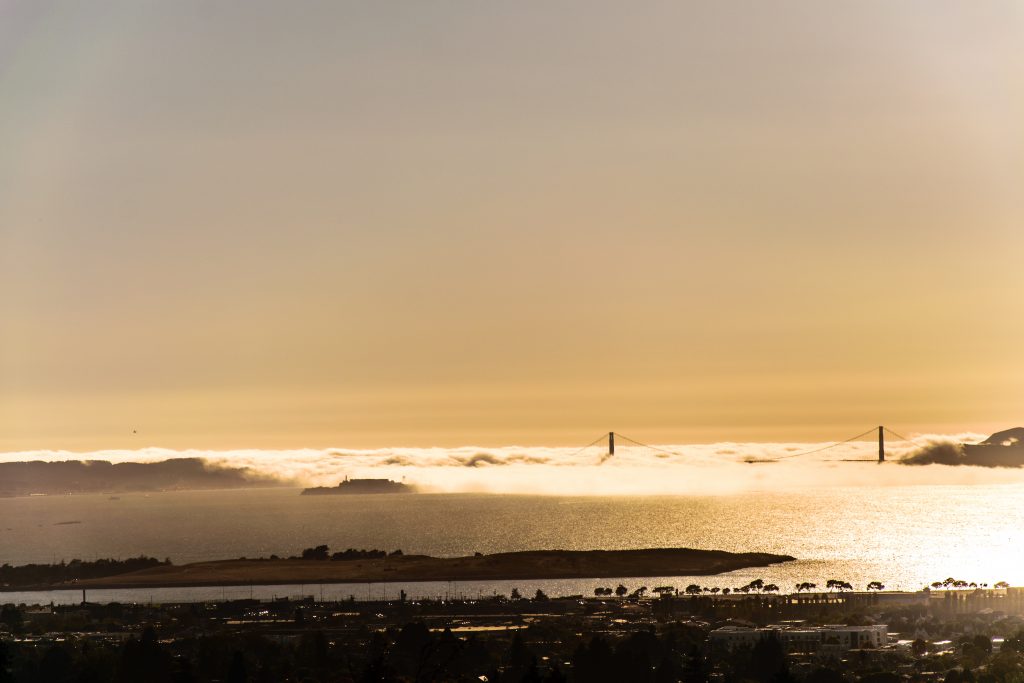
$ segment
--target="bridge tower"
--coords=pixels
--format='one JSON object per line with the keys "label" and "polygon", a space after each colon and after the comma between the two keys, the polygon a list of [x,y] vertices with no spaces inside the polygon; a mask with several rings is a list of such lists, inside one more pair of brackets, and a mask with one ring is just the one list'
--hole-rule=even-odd
{"label": "bridge tower", "polygon": [[878,430],[878,463],[884,463],[885,459],[884,438],[884,427],[879,425]]}
{"label": "bridge tower", "polygon": [[615,453],[615,449],[614,432],[609,432],[608,439],[608,452],[609,456],[613,456]]}

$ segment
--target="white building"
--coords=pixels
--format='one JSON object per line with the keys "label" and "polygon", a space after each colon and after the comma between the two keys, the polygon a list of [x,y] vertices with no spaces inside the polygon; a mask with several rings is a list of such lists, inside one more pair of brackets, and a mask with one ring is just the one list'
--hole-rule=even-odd
{"label": "white building", "polygon": [[711,645],[730,650],[743,647],[753,647],[760,639],[773,635],[779,640],[787,651],[796,652],[839,651],[843,652],[853,649],[873,649],[888,644],[887,625],[878,624],[867,626],[828,625],[819,627],[804,626],[772,625],[762,628],[753,628],[738,626],[726,626],[713,630],[709,637]]}

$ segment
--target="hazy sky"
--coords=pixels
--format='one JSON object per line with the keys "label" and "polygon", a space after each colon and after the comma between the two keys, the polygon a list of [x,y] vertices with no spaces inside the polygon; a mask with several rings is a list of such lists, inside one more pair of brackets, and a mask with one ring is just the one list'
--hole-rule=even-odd
{"label": "hazy sky", "polygon": [[161,446],[185,448],[583,443],[612,428],[649,442],[845,438],[881,422],[901,431],[988,431],[1024,423],[1024,5],[1019,2],[453,2],[103,1],[0,0],[0,450]]}

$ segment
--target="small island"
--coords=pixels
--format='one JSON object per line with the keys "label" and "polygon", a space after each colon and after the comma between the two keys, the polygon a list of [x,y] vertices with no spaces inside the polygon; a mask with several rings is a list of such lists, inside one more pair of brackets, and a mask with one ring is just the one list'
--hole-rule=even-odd
{"label": "small island", "polygon": [[[326,546],[320,546],[300,558],[244,559],[204,562],[182,565],[162,565],[112,576],[76,581],[75,588],[132,588],[311,583],[348,583],[420,581],[522,580],[711,575],[752,567],[762,567],[794,560],[792,556],[763,553],[732,553],[723,551],[674,548],[623,550],[538,550],[443,558],[410,554],[356,551],[330,555]],[[68,586],[50,584],[44,588],[54,589]]]}
{"label": "small island", "polygon": [[418,491],[413,486],[387,479],[351,479],[347,477],[335,487],[319,487],[307,488],[302,491],[301,495],[339,495],[362,494],[403,493],[413,493]]}

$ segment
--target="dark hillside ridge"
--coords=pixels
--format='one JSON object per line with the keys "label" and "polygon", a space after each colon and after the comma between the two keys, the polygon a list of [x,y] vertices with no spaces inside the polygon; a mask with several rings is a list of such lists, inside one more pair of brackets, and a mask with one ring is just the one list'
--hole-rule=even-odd
{"label": "dark hillside ridge", "polygon": [[1019,467],[1024,466],[1024,428],[1017,427],[992,434],[989,438],[979,444],[964,444],[963,449],[963,457],[962,464],[989,467]]}
{"label": "dark hillside ridge", "polygon": [[166,490],[188,490],[263,487],[284,485],[281,481],[256,473],[247,468],[234,468],[214,466],[199,458],[177,458],[153,463],[113,463],[101,460],[75,460],[55,462],[34,461],[0,463],[0,496],[22,496],[36,494],[100,493],[107,492],[142,492]]}
{"label": "dark hillside ridge", "polygon": [[903,458],[898,462],[905,465],[930,465],[934,464],[960,466],[998,467],[1015,468],[1024,467],[1024,428],[1017,427],[994,433],[979,444],[961,444],[950,442],[940,442],[931,444]]}

